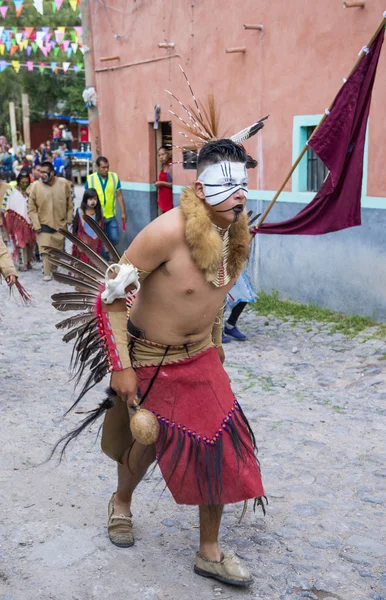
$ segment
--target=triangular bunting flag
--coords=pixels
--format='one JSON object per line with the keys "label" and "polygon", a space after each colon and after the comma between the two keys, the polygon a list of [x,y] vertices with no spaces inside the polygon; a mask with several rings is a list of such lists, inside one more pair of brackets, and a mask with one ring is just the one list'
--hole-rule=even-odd
{"label": "triangular bunting flag", "polygon": [[20,16],[23,9],[23,6],[21,6],[15,11],[16,13],[16,17],[19,17]]}
{"label": "triangular bunting flag", "polygon": [[[0,13],[3,18],[4,20],[6,15],[6,14],[8,10],[8,6],[0,6]],[[4,70],[5,66],[4,68],[1,70]]]}
{"label": "triangular bunting flag", "polygon": [[62,6],[63,0],[55,0],[55,2],[57,10],[60,10],[61,6]]}
{"label": "triangular bunting flag", "polygon": [[10,53],[12,57],[19,49],[19,46],[17,45],[12,45],[10,49]]}
{"label": "triangular bunting flag", "polygon": [[54,73],[56,69],[57,63],[55,62],[51,62],[51,71]]}
{"label": "triangular bunting flag", "polygon": [[48,54],[48,50],[46,46],[41,46],[40,49],[44,55],[46,58]]}
{"label": "triangular bunting flag", "polygon": [[31,36],[34,30],[34,27],[25,27],[26,39],[30,39]]}
{"label": "triangular bunting flag", "polygon": [[0,38],[2,37],[4,30],[4,26],[0,26]]}
{"label": "triangular bunting flag", "polygon": [[12,44],[10,41],[7,41],[5,45],[6,45],[7,50],[10,51]]}
{"label": "triangular bunting flag", "polygon": [[72,49],[70,46],[67,50],[67,57],[70,58],[72,53]]}
{"label": "triangular bunting flag", "polygon": [[14,69],[16,73],[18,73],[20,69],[20,61],[16,60],[13,60],[11,64]]}
{"label": "triangular bunting flag", "polygon": [[75,73],[78,73],[79,69],[78,65],[74,65],[74,66],[73,68]]}
{"label": "triangular bunting flag", "polygon": [[57,45],[54,49],[54,53],[55,57],[59,55],[58,54],[60,51],[60,47],[58,46]]}
{"label": "triangular bunting flag", "polygon": [[80,47],[79,49],[84,56],[85,51],[84,47]]}
{"label": "triangular bunting flag", "polygon": [[17,10],[23,5],[24,1],[25,0],[13,0],[15,7],[16,11]]}
{"label": "triangular bunting flag", "polygon": [[43,0],[33,0],[33,4],[36,10],[42,15],[43,15]]}
{"label": "triangular bunting flag", "polygon": [[28,45],[26,49],[27,56],[29,57],[31,54],[32,49],[31,45]]}
{"label": "triangular bunting flag", "polygon": [[33,52],[36,53],[38,46],[36,42],[32,42],[31,47],[32,45]]}
{"label": "triangular bunting flag", "polygon": [[44,61],[43,63],[42,61],[39,65],[39,71],[42,75],[44,73],[45,65]]}
{"label": "triangular bunting flag", "polygon": [[54,35],[55,33],[55,36],[56,42],[60,44],[61,43],[64,36],[63,32],[59,31],[60,30],[55,30]]}
{"label": "triangular bunting flag", "polygon": [[18,31],[15,36],[17,44],[21,44],[19,43],[21,42],[23,37],[23,33],[19,32]]}
{"label": "triangular bunting flag", "polygon": [[5,46],[4,44],[0,44],[0,54],[3,55],[5,51]]}
{"label": "triangular bunting flag", "polygon": [[75,10],[76,12],[78,4],[77,0],[69,0],[70,5],[74,12]]}
{"label": "triangular bunting flag", "polygon": [[69,40],[64,40],[62,43],[63,50],[66,52],[67,52],[70,42]]}
{"label": "triangular bunting flag", "polygon": [[79,71],[83,70],[83,64],[82,62],[78,62],[77,65],[77,67]]}
{"label": "triangular bunting flag", "polygon": [[63,71],[65,74],[68,70],[71,64],[70,62],[63,62],[62,68],[63,66]]}
{"label": "triangular bunting flag", "polygon": [[6,61],[0,61],[0,72],[2,72],[7,68],[8,64]]}
{"label": "triangular bunting flag", "polygon": [[64,34],[66,29],[66,27],[64,26],[59,26],[61,27],[57,27],[57,30]]}
{"label": "triangular bunting flag", "polygon": [[33,62],[31,61],[27,61],[27,65],[28,71],[33,71]]}
{"label": "triangular bunting flag", "polygon": [[73,52],[76,53],[78,49],[78,44],[76,43],[72,43],[71,46]]}
{"label": "triangular bunting flag", "polygon": [[77,34],[76,34],[75,30],[71,30],[70,33],[71,39],[74,43],[75,42],[77,38]]}

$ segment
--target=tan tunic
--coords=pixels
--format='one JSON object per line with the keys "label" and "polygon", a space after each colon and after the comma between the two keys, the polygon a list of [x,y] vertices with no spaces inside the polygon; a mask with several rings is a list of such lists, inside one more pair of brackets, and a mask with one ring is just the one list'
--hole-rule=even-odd
{"label": "tan tunic", "polygon": [[12,275],[17,276],[16,270],[13,261],[7,248],[1,237],[0,240],[0,282],[2,275],[5,279]]}
{"label": "tan tunic", "polygon": [[57,230],[65,227],[72,222],[73,212],[73,203],[70,185],[64,178],[56,178],[55,183],[51,186],[39,181],[34,182],[30,187],[30,193],[28,203],[28,210],[33,226],[35,230],[40,230],[42,225],[46,225],[53,229]]}

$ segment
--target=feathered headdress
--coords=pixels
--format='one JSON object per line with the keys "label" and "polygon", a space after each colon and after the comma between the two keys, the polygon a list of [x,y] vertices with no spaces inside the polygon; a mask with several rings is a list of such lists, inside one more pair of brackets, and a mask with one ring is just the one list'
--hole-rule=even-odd
{"label": "feathered headdress", "polygon": [[179,65],[191,94],[193,101],[193,105],[185,104],[180,100],[170,90],[165,90],[180,106],[185,113],[183,118],[170,108],[169,112],[181,123],[181,129],[180,134],[185,137],[188,142],[181,146],[172,145],[184,151],[198,151],[208,142],[219,139],[227,138],[238,144],[243,143],[264,127],[264,121],[269,117],[267,116],[257,121],[251,125],[230,136],[227,135],[228,131],[219,131],[220,117],[212,94],[208,94],[207,106],[204,106],[196,97],[184,69]]}

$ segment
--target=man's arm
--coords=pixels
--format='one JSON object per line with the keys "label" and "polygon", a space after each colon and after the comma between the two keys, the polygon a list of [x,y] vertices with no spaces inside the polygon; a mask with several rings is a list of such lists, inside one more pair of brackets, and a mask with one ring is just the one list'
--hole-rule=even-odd
{"label": "man's arm", "polygon": [[218,352],[221,362],[223,363],[225,359],[225,356],[222,344],[223,324],[224,305],[219,310],[216,316],[212,330],[212,340]]}
{"label": "man's arm", "polygon": [[[179,230],[177,217],[169,213],[167,218],[161,218],[151,223],[139,233],[122,257],[120,263],[125,264],[130,263],[142,272],[150,273],[169,260],[172,253],[179,240]],[[108,318],[110,327],[112,331],[121,366],[120,368],[112,368],[111,386],[119,396],[127,401],[128,405],[132,405],[137,395],[137,378],[131,364],[127,346],[127,316],[125,299],[119,299],[108,305],[102,303],[102,318]]]}
{"label": "man's arm", "polygon": [[70,184],[66,184],[66,190],[67,210],[67,223],[69,226],[72,222],[73,216],[73,208],[74,208],[72,195],[71,188]]}
{"label": "man's arm", "polygon": [[28,212],[31,219],[34,230],[39,233],[41,229],[41,225],[39,220],[37,207],[36,200],[36,188],[35,184],[31,184],[31,189],[28,200]]}
{"label": "man's arm", "polygon": [[7,283],[11,286],[17,280],[17,275],[15,267],[13,261],[9,252],[2,239],[0,237],[0,274],[6,279]]}
{"label": "man's arm", "polygon": [[125,205],[124,203],[122,191],[121,189],[117,189],[116,194],[117,199],[120,207],[122,220],[124,220],[126,223],[127,218]]}

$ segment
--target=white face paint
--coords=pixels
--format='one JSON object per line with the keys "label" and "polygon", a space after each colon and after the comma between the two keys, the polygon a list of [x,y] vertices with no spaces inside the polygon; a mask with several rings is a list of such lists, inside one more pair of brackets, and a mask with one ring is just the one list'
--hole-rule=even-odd
{"label": "white face paint", "polygon": [[247,196],[248,190],[248,179],[246,163],[222,161],[214,164],[208,165],[200,175],[198,181],[203,184],[206,202],[212,206],[217,206],[226,200],[240,189],[244,191],[245,196]]}

